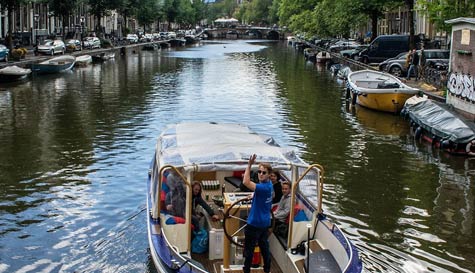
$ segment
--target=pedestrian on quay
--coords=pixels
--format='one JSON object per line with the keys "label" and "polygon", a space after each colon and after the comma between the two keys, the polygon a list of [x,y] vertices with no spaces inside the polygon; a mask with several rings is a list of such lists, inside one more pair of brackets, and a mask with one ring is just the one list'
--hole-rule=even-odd
{"label": "pedestrian on quay", "polygon": [[419,57],[417,53],[416,49],[413,49],[410,55],[411,55],[410,60],[410,65],[407,74],[406,80],[410,80],[412,72],[413,73],[414,73],[416,82],[418,79],[418,73],[417,68],[419,64]]}
{"label": "pedestrian on quay", "polygon": [[251,265],[255,247],[257,242],[260,249],[264,262],[264,272],[269,273],[271,261],[268,237],[268,229],[271,224],[271,210],[272,204],[273,186],[271,181],[269,178],[272,168],[269,163],[260,163],[258,169],[258,177],[259,183],[255,183],[250,179],[251,172],[251,168],[256,159],[256,154],[253,154],[249,159],[243,178],[243,184],[252,191],[254,192],[250,211],[244,233],[245,235],[244,250],[243,255],[245,259],[243,270],[244,273],[250,273]]}

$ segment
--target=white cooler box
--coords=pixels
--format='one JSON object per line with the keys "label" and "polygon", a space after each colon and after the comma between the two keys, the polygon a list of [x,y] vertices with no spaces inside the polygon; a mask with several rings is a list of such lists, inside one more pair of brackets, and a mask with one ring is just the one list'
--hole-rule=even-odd
{"label": "white cooler box", "polygon": [[224,234],[222,229],[214,229],[214,228],[209,231],[209,260],[222,259],[223,257],[223,246]]}

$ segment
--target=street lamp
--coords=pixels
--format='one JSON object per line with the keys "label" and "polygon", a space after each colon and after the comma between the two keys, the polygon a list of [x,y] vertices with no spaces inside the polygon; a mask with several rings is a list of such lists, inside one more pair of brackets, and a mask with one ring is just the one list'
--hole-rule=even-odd
{"label": "street lamp", "polygon": [[38,39],[37,34],[38,28],[39,14],[34,14],[34,41],[37,46],[38,42]]}

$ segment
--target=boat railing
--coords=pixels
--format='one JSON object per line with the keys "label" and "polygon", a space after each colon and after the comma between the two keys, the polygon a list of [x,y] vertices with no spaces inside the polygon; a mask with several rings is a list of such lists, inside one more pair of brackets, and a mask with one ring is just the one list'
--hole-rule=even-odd
{"label": "boat railing", "polygon": [[[191,258],[187,258],[180,253],[177,247],[173,246],[170,242],[166,236],[163,236],[166,245],[167,245],[170,252],[173,257],[180,260],[181,261],[172,261],[172,263],[176,262],[176,264],[172,264],[172,269],[174,265],[175,266],[176,266],[175,270],[177,270],[182,267],[188,264],[189,267],[194,269],[194,272],[207,273],[209,272],[199,267],[193,263]],[[164,234],[164,231],[162,227],[161,230],[162,234]]]}
{"label": "boat railing", "polygon": [[343,235],[341,236],[344,240],[344,242],[342,242],[344,246],[344,247],[349,255],[348,262],[345,267],[346,268],[343,268],[342,272],[347,272],[347,271],[352,263],[353,257],[353,250],[351,246],[351,244],[346,236],[344,236],[342,231],[338,225],[337,224],[333,224],[332,231],[334,234],[336,231]]}

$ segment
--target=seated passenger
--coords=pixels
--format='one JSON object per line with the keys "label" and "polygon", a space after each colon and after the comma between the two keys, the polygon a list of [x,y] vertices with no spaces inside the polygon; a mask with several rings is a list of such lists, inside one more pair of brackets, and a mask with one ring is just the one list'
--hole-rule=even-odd
{"label": "seated passenger", "polygon": [[287,180],[282,183],[282,196],[274,212],[275,224],[275,234],[285,237],[287,236],[288,228],[288,218],[290,213],[291,205],[291,199],[290,192],[291,194],[290,184]]}
{"label": "seated passenger", "polygon": [[195,180],[192,184],[192,190],[193,194],[192,199],[192,222],[195,231],[199,231],[200,227],[199,224],[201,216],[197,213],[196,208],[199,205],[211,216],[213,221],[218,221],[219,217],[205,201],[202,197],[202,186],[200,182]]}
{"label": "seated passenger", "polygon": [[270,173],[270,177],[269,177],[273,185],[273,191],[274,189],[272,203],[274,204],[280,202],[281,199],[283,195],[282,192],[281,177],[279,172],[280,171],[274,170]]}
{"label": "seated passenger", "polygon": [[166,195],[165,205],[168,212],[172,215],[180,217],[185,218],[186,202],[186,191],[184,181],[180,179],[178,175],[173,173],[170,173],[167,178],[167,184],[170,190]]}

